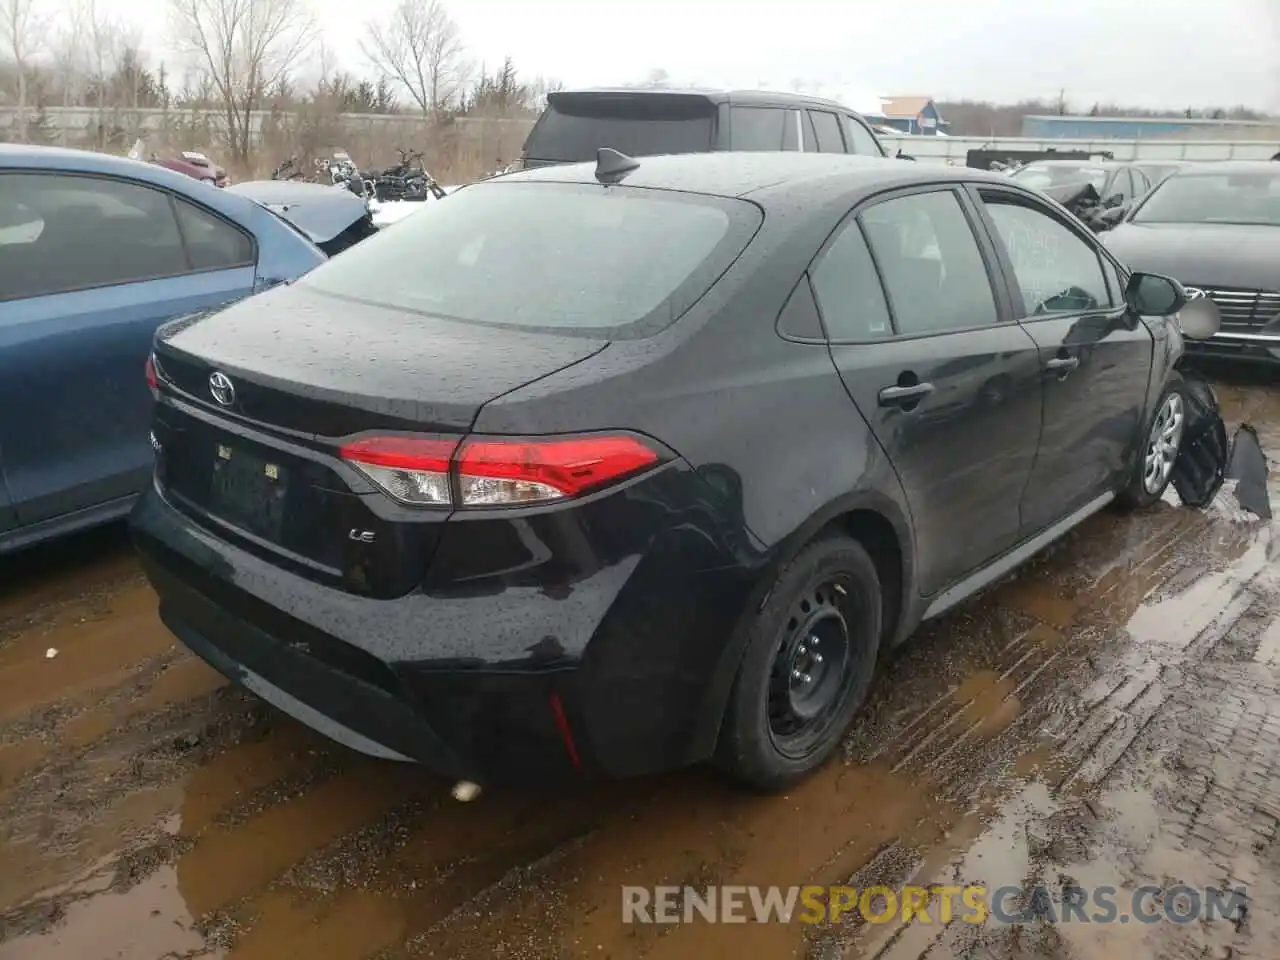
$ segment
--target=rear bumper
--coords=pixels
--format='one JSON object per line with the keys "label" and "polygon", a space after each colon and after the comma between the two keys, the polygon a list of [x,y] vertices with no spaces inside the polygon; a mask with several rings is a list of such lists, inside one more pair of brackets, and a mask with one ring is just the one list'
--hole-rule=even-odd
{"label": "rear bumper", "polygon": [[[479,782],[551,780],[584,775],[629,776],[678,767],[706,758],[715,743],[724,692],[725,647],[752,577],[728,556],[678,569],[668,543],[655,557],[603,569],[558,598],[517,590],[449,596],[416,592],[392,601],[361,597],[301,578],[216,537],[173,506],[153,487],[139,501],[130,519],[133,536],[159,600],[162,621],[186,646],[230,679],[337,742],[373,756],[417,762],[448,777]],[[469,646],[458,634],[460,604],[471,609]]]}

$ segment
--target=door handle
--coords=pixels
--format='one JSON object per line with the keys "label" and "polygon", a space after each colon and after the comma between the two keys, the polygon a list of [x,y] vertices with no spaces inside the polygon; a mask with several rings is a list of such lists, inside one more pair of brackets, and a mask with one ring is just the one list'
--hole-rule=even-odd
{"label": "door handle", "polygon": [[923,382],[907,386],[893,386],[882,388],[878,395],[880,406],[910,406],[934,391],[934,384]]}
{"label": "door handle", "polygon": [[1065,373],[1069,372],[1077,368],[1080,362],[1077,357],[1057,357],[1046,362],[1045,367],[1048,370]]}

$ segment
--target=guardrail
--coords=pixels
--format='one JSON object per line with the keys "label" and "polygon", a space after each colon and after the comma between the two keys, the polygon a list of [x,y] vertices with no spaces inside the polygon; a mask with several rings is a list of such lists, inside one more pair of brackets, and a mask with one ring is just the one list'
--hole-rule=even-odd
{"label": "guardrail", "polygon": [[1237,159],[1248,160],[1268,160],[1280,153],[1280,140],[1178,140],[1156,139],[1060,139],[904,136],[899,137],[881,136],[880,140],[890,155],[900,151],[923,161],[964,165],[969,150],[1062,151],[1111,152],[1116,160],[1175,160],[1208,161]]}

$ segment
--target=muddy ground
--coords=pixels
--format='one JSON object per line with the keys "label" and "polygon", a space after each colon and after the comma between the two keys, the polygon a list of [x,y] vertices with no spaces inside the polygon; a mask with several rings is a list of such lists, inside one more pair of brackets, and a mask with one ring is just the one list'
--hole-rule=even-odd
{"label": "muddy ground", "polygon": [[[483,958],[948,958],[1280,957],[1280,875],[1280,543],[1269,524],[1241,512],[1228,490],[1204,513],[1165,503],[1134,517],[1101,514],[1016,577],[927,628],[887,665],[840,761],[785,797],[742,796],[703,772],[553,793],[489,793],[467,806],[451,801],[447,785],[416,769],[368,760],[333,745],[232,687],[177,645],[156,618],[155,603],[121,530],[110,529],[0,563],[0,960]],[[1069,887],[1114,886],[1122,914],[1138,886],[1246,887],[1249,901],[1224,917],[1184,924],[988,922],[840,924],[624,925],[620,885],[709,884],[1043,884],[1053,898]],[[1218,386],[1230,423],[1254,422],[1271,456],[1274,497],[1280,444],[1280,389],[1256,382]]]}

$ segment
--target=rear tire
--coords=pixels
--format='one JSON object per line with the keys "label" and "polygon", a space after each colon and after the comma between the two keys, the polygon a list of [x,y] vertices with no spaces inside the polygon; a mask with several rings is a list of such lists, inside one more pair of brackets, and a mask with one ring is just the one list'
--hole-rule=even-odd
{"label": "rear tire", "polygon": [[1143,509],[1161,499],[1171,480],[1174,462],[1180,450],[1185,431],[1188,404],[1183,378],[1176,373],[1156,404],[1154,414],[1146,426],[1130,479],[1124,488],[1118,492],[1116,504],[1123,510]]}
{"label": "rear tire", "polygon": [[881,632],[881,591],[876,566],[860,543],[839,534],[812,542],[780,572],[762,608],[744,626],[748,639],[728,703],[714,759],[715,765],[735,780],[759,790],[776,792],[806,777],[828,761],[866,697],[874,673]]}

